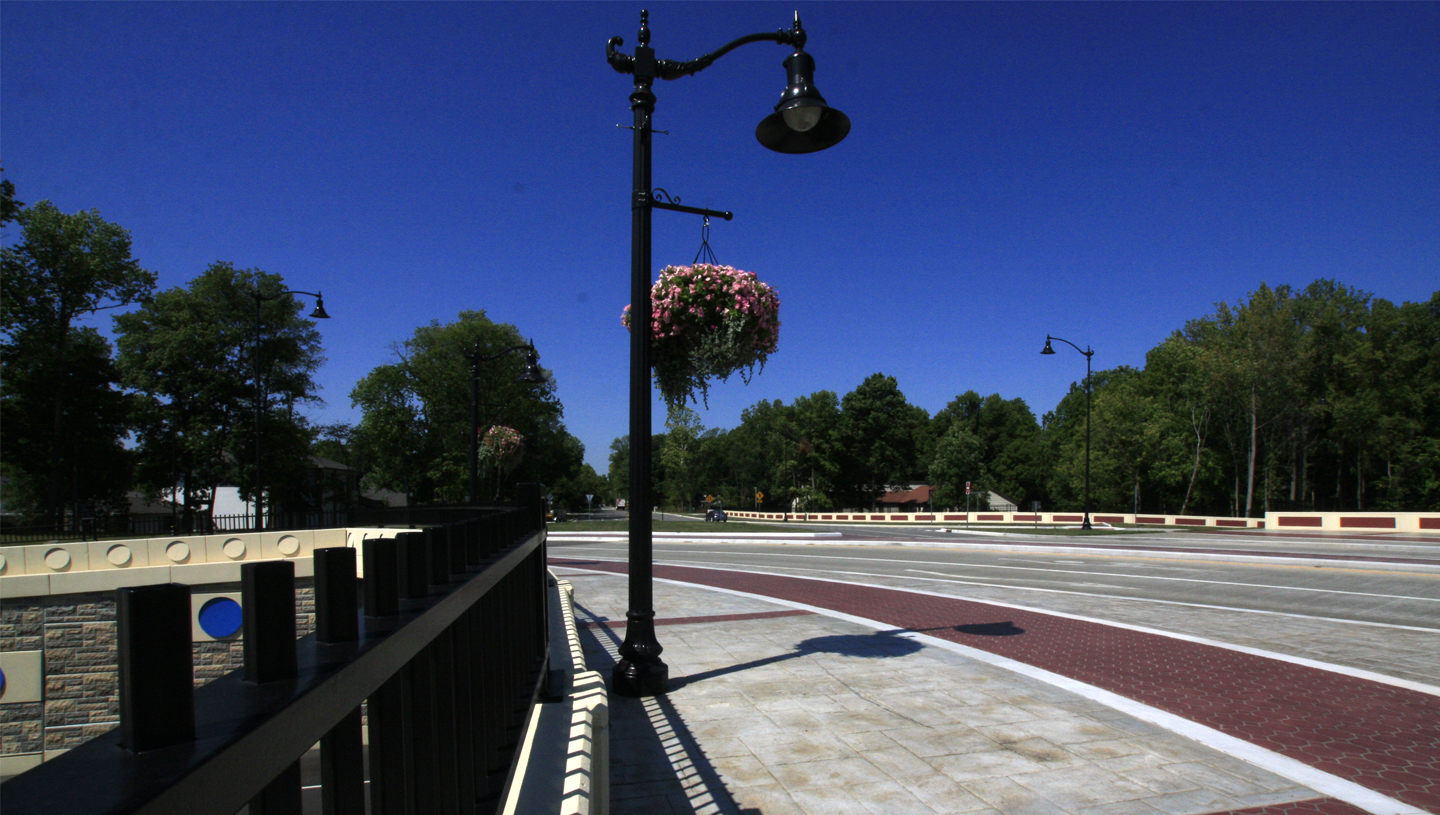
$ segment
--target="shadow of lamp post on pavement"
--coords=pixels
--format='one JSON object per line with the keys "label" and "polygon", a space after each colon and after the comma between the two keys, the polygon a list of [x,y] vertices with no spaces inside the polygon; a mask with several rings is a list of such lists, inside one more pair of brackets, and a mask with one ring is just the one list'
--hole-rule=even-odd
{"label": "shadow of lamp post on pavement", "polygon": [[630,100],[633,114],[631,322],[630,387],[630,462],[629,603],[627,632],[612,679],[613,690],[626,697],[650,696],[667,692],[668,668],[659,656],[663,649],[655,637],[652,580],[652,521],[653,491],[651,465],[651,213],[654,208],[731,219],[731,213],[681,205],[673,200],[658,200],[651,180],[651,120],[657,98],[651,89],[656,79],[672,80],[697,73],[731,51],[748,43],[770,41],[795,48],[784,61],[788,82],[773,113],[765,117],[756,128],[756,139],[766,148],[783,153],[809,153],[829,148],[847,137],[851,122],[843,113],[827,105],[813,83],[814,59],[804,52],[806,36],[797,12],[791,29],[752,34],[734,40],[715,51],[686,62],[657,59],[649,43],[648,11],[642,11],[637,44],[633,56],[615,50],[625,42],[621,37],[610,37],[606,47],[607,61],[615,71],[635,77]]}

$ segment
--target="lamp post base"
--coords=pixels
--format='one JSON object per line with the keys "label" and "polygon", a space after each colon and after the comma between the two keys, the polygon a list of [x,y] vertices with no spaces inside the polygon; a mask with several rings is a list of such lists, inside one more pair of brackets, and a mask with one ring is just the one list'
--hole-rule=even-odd
{"label": "lamp post base", "polygon": [[668,667],[659,657],[663,650],[654,633],[654,610],[640,611],[630,610],[627,614],[626,638],[618,650],[621,658],[612,671],[611,689],[620,696],[635,698],[666,694],[668,688]]}
{"label": "lamp post base", "polygon": [[668,666],[657,658],[649,662],[638,662],[623,658],[615,667],[612,674],[612,691],[621,696],[631,698],[647,697],[666,694],[668,687]]}

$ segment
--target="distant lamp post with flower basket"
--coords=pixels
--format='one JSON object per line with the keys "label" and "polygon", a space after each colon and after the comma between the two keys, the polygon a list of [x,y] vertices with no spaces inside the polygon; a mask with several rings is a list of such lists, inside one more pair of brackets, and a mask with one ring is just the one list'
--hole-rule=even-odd
{"label": "distant lamp post with flower basket", "polygon": [[[522,434],[512,428],[501,425],[494,425],[484,431],[479,443],[480,457],[496,469],[497,487],[505,473],[519,464],[524,452],[524,440]],[[479,436],[481,432],[477,427],[476,432]]]}

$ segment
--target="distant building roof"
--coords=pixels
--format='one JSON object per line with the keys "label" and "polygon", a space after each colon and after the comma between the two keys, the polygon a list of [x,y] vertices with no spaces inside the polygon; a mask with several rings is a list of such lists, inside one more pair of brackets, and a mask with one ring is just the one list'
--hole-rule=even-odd
{"label": "distant building roof", "polygon": [[926,485],[921,485],[908,490],[887,492],[879,498],[879,503],[885,504],[926,503],[930,502],[932,493],[934,488]]}
{"label": "distant building roof", "polygon": [[341,463],[316,455],[310,455],[311,464],[317,469],[324,470],[331,470],[352,472],[356,472],[355,469]]}

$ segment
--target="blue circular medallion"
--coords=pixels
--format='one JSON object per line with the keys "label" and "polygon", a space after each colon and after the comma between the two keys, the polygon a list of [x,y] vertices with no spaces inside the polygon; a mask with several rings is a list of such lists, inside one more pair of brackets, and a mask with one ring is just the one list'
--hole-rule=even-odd
{"label": "blue circular medallion", "polygon": [[240,630],[243,619],[243,609],[235,600],[225,597],[217,597],[208,601],[201,607],[198,617],[201,629],[210,636],[217,639],[223,639],[231,636]]}

